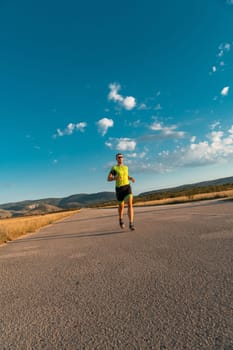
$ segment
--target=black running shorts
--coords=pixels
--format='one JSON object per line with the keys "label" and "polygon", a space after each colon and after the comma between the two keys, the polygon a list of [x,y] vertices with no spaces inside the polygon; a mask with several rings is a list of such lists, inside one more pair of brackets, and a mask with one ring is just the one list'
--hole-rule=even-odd
{"label": "black running shorts", "polygon": [[128,196],[132,194],[132,192],[130,184],[128,184],[123,186],[117,187],[116,188],[116,197],[118,201],[118,202],[122,202],[127,199]]}

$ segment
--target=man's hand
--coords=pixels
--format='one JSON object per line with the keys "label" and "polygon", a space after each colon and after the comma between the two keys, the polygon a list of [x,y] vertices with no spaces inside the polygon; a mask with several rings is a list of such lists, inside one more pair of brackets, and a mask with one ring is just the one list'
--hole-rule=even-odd
{"label": "man's hand", "polygon": [[108,181],[120,181],[121,179],[121,177],[120,176],[116,176],[111,173],[108,175]]}
{"label": "man's hand", "polygon": [[109,179],[110,181],[114,181],[115,180],[115,176],[113,174],[109,174]]}

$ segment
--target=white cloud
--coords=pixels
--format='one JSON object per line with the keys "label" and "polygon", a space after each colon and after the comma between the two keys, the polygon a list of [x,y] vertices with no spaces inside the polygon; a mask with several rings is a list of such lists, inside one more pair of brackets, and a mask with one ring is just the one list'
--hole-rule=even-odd
{"label": "white cloud", "polygon": [[117,102],[122,102],[124,100],[122,96],[119,94],[118,93],[119,89],[120,91],[121,86],[119,84],[113,83],[109,85],[110,91],[108,96],[109,100],[113,100],[114,102],[119,101]]}
{"label": "white cloud", "polygon": [[141,103],[138,108],[140,110],[146,110],[148,108],[145,103]]}
{"label": "white cloud", "polygon": [[162,110],[162,108],[160,104],[157,104],[155,108],[155,110]]}
{"label": "white cloud", "polygon": [[162,130],[163,129],[161,123],[158,122],[154,122],[150,127],[151,130],[156,130],[154,131]]}
{"label": "white cloud", "polygon": [[164,126],[159,122],[155,121],[149,128],[154,131],[160,131],[162,136],[167,137],[182,138],[185,136],[185,132],[183,131],[176,131],[177,127],[176,125],[168,126]]}
{"label": "white cloud", "polygon": [[141,126],[142,123],[141,120],[136,120],[132,123],[133,127],[137,128]]}
{"label": "white cloud", "polygon": [[77,128],[75,129],[81,131],[79,132],[84,132],[85,131],[85,127],[88,125],[84,122],[79,122],[81,123],[77,123],[75,127]]}
{"label": "white cloud", "polygon": [[113,149],[113,142],[110,140],[109,140],[105,142],[105,144],[108,148]]}
{"label": "white cloud", "polygon": [[138,153],[134,152],[134,153],[127,154],[128,159],[129,158],[140,159],[146,158],[145,157],[147,153],[145,152]]}
{"label": "white cloud", "polygon": [[221,43],[218,48],[219,49],[218,56],[218,57],[222,57],[225,53],[230,51],[231,47],[231,44],[229,43]]}
{"label": "white cloud", "polygon": [[126,99],[125,97],[122,103],[126,110],[130,110],[134,108],[136,105],[136,100],[135,98],[131,96],[127,96]]}
{"label": "white cloud", "polygon": [[136,146],[136,142],[134,140],[127,138],[123,138],[119,139],[116,149],[120,151],[131,151],[135,150]]}
{"label": "white cloud", "polygon": [[70,135],[72,134],[75,128],[75,124],[71,123],[69,123],[66,128],[64,132],[65,134]]}
{"label": "white cloud", "polygon": [[196,140],[196,136],[192,136],[190,140],[191,143],[194,143]]}
{"label": "white cloud", "polygon": [[73,134],[74,131],[79,131],[84,132],[85,128],[87,125],[87,123],[83,122],[81,122],[76,124],[74,123],[69,123],[65,129],[63,130],[62,130],[58,128],[55,135],[53,135],[54,138],[59,137],[61,137],[65,135],[69,135]]}
{"label": "white cloud", "polygon": [[114,149],[120,151],[134,151],[136,147],[136,141],[132,139],[128,138],[110,138],[109,140],[105,142],[105,145],[111,149]]}
{"label": "white cloud", "polygon": [[100,119],[97,123],[96,123],[98,127],[98,130],[103,137],[107,132],[108,130],[108,128],[113,127],[114,123],[115,122],[111,119],[105,118]]}
{"label": "white cloud", "polygon": [[220,49],[217,56],[219,57],[223,57],[224,52],[221,48],[221,51]]}
{"label": "white cloud", "polygon": [[221,95],[223,96],[227,96],[229,92],[230,87],[228,86],[224,87],[221,91]]}
{"label": "white cloud", "polygon": [[212,130],[216,129],[216,128],[221,126],[221,123],[218,121],[215,122],[210,125],[210,129]]}
{"label": "white cloud", "polygon": [[120,84],[112,83],[109,85],[110,91],[108,95],[108,99],[118,103],[127,110],[131,110],[136,107],[136,99],[132,96],[123,97],[123,96],[118,93],[118,92],[121,88]]}

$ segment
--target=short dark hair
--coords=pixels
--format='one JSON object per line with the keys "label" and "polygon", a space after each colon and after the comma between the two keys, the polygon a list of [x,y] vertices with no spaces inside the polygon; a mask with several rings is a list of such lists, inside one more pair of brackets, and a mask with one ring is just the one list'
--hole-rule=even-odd
{"label": "short dark hair", "polygon": [[123,156],[123,154],[121,153],[117,153],[116,156],[117,159],[119,156]]}

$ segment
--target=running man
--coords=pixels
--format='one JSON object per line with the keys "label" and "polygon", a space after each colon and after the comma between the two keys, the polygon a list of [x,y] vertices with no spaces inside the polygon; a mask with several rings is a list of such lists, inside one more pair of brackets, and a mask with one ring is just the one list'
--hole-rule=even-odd
{"label": "running man", "polygon": [[120,152],[116,156],[117,164],[112,167],[108,175],[107,180],[116,182],[116,196],[118,203],[119,224],[122,229],[125,228],[124,219],[123,221],[124,213],[124,206],[126,200],[128,204],[128,209],[129,227],[131,230],[135,230],[134,221],[133,197],[132,190],[129,181],[133,183],[135,182],[135,178],[128,176],[128,167],[123,164],[123,156]]}

